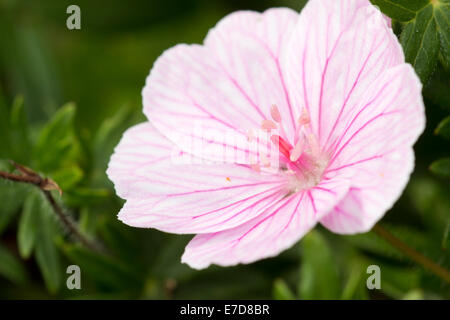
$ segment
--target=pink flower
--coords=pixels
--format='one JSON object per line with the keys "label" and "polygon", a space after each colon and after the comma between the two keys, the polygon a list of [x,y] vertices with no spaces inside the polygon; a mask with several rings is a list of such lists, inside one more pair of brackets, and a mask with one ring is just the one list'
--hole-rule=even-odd
{"label": "pink flower", "polygon": [[[197,234],[186,247],[182,261],[199,270],[213,264],[228,266],[274,256],[293,245],[318,223],[337,233],[350,234],[368,231],[398,199],[406,185],[414,166],[413,145],[424,128],[425,117],[420,83],[411,66],[405,63],[403,52],[387,21],[367,0],[310,0],[300,15],[289,9],[270,9],[263,13],[244,11],[233,13],[223,19],[208,34],[203,45],[178,45],[168,50],[156,61],[143,90],[144,112],[150,121],[136,126],[126,132],[111,159],[107,173],[114,184],[119,196],[127,200],[118,218],[130,226],[155,228],[166,232]],[[219,160],[222,147],[239,148],[224,141],[206,139],[194,129],[196,123],[201,123],[202,127],[224,133],[231,130],[238,136],[250,141],[254,138],[251,130],[263,127],[269,133],[270,141],[278,147],[279,171],[268,167],[262,154],[256,154],[259,162],[255,165],[247,162],[204,163],[204,159]],[[174,164],[173,155],[191,155],[191,163]],[[252,151],[245,150],[246,160],[252,156]]]}

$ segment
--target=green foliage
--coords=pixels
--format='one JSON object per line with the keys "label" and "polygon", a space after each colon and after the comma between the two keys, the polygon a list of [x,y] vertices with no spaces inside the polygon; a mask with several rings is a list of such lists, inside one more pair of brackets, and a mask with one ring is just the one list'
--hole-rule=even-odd
{"label": "green foliage", "polygon": [[42,208],[40,195],[37,190],[33,190],[28,196],[24,202],[23,211],[19,221],[17,237],[19,253],[24,258],[28,258],[31,254],[36,242],[38,230],[37,226],[39,226],[41,212]]}
{"label": "green foliage", "polygon": [[437,160],[431,164],[430,169],[432,172],[436,174],[446,178],[450,178],[450,158],[445,158]]}
{"label": "green foliage", "polygon": [[273,291],[273,295],[274,299],[279,300],[291,300],[295,299],[294,293],[293,293],[284,280],[280,279],[276,279],[274,282]]}
{"label": "green foliage", "polygon": [[303,260],[301,268],[299,290],[299,294],[302,299],[338,299],[340,295],[340,281],[338,272],[338,268],[331,249],[325,238],[317,231],[313,231],[304,237],[301,243]]}
{"label": "green foliage", "polygon": [[1,245],[0,246],[0,274],[8,279],[13,282],[18,284],[22,284],[22,285],[26,283],[28,279],[28,274],[26,269],[19,259],[9,250]]}
{"label": "green foliage", "polygon": [[80,154],[80,146],[74,130],[75,106],[72,102],[62,107],[43,128],[40,134],[34,149],[34,156],[37,160],[36,164],[39,169],[47,172],[51,172],[58,168],[71,166],[79,160]]}
{"label": "green foliage", "polygon": [[445,118],[445,119],[441,121],[435,131],[435,134],[440,135],[448,139],[450,139],[450,116],[449,116]]}
{"label": "green foliage", "polygon": [[423,83],[427,83],[437,64],[439,53],[440,51],[448,65],[449,59],[449,43],[450,27],[449,23],[450,9],[450,3],[446,0],[399,0],[395,1],[389,0],[371,0],[372,3],[380,7],[381,11],[393,19],[405,23],[400,37],[401,43],[404,49],[406,61],[412,64]]}
{"label": "green foliage", "polygon": [[429,0],[371,0],[372,4],[377,5],[382,11],[385,14],[389,17],[398,21],[404,22],[408,22],[416,18],[417,13],[430,3]]}

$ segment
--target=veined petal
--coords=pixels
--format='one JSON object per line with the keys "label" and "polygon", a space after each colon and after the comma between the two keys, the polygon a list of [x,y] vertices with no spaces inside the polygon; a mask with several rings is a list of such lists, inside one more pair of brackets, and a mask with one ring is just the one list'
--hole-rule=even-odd
{"label": "veined petal", "polygon": [[[147,80],[143,93],[144,112],[157,129],[184,150],[201,157],[215,160],[216,153],[206,152],[206,148],[194,148],[203,142],[207,131],[215,132],[219,138],[208,138],[208,145],[228,145],[227,141],[220,140],[231,130],[241,139],[246,140],[246,132],[250,129],[259,129],[263,120],[271,118],[271,105],[277,105],[283,116],[289,118],[284,121],[286,134],[293,136],[293,121],[289,96],[285,86],[278,59],[299,15],[288,9],[271,9],[262,14],[247,11],[234,13],[224,18],[207,36],[204,46],[196,45],[179,45],[166,51],[156,62]],[[191,138],[191,143],[183,143],[186,137]]]}
{"label": "veined petal", "polygon": [[319,140],[320,145],[326,149],[332,145],[335,138],[342,133],[348,120],[357,110],[360,101],[373,84],[375,79],[385,71],[404,62],[403,53],[397,39],[381,13],[367,0],[310,0],[301,13],[299,22],[282,59],[289,91],[294,102],[299,116],[302,108],[306,108],[309,112],[311,119],[311,125]]}
{"label": "veined petal", "polygon": [[261,215],[235,228],[215,233],[197,235],[188,244],[182,257],[182,261],[197,269],[203,269],[212,264],[227,266],[235,265],[239,263],[250,263],[260,259],[271,257],[290,247],[301,238],[326,214],[341,200],[348,190],[349,182],[344,179],[334,179],[323,182],[310,190],[293,194],[280,200],[269,208]]}
{"label": "veined petal", "polygon": [[266,207],[285,196],[285,181],[275,174],[271,175],[258,173],[245,166],[224,163],[214,164],[192,157],[182,152],[149,123],[144,123],[129,129],[124,135],[111,159],[107,172],[110,179],[114,182],[117,194],[128,201],[119,214],[119,219],[130,225],[138,227],[150,227],[173,233],[196,233],[215,232],[237,226],[259,215]]}
{"label": "veined petal", "polygon": [[411,66],[407,65],[401,65],[385,72],[375,83],[371,89],[361,101],[360,111],[347,123],[346,129],[336,142],[335,148],[330,164],[324,175],[336,172],[351,174],[352,188],[347,197],[336,208],[332,213],[321,221],[325,226],[338,233],[349,233],[364,232],[370,229],[398,199],[406,185],[414,166],[414,157],[412,146],[424,129],[425,125],[424,107],[421,96],[421,85]]}
{"label": "veined petal", "polygon": [[375,159],[362,163],[358,166],[358,178],[352,181],[353,183],[348,193],[334,209],[320,221],[325,227],[336,233],[347,234],[351,234],[369,231],[384,214],[398,199],[409,181],[409,177],[414,167],[414,151],[410,148],[405,148],[388,154],[384,157]]}

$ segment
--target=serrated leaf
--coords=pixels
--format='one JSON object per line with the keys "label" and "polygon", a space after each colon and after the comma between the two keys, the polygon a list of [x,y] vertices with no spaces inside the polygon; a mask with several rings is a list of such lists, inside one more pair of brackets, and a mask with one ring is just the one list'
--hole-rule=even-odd
{"label": "serrated leaf", "polygon": [[295,298],[294,294],[283,279],[277,279],[274,281],[273,290],[273,298],[277,300],[294,300]]}
{"label": "serrated leaf", "polygon": [[450,63],[450,7],[450,3],[438,2],[435,6],[435,17],[441,42],[441,51],[442,55],[445,61],[448,66]]}
{"label": "serrated leaf", "polygon": [[325,238],[317,231],[313,230],[303,238],[301,243],[302,251],[302,263],[300,275],[299,294],[301,299],[338,299],[340,296],[340,281],[337,266],[332,254],[331,250]]}
{"label": "serrated leaf", "polygon": [[19,251],[20,255],[24,258],[28,258],[31,254],[37,239],[38,230],[40,226],[39,223],[41,220],[41,214],[40,210],[42,210],[41,201],[42,201],[41,196],[38,192],[41,192],[34,189],[27,197],[25,201],[23,209],[22,214],[19,221],[17,238]]}
{"label": "serrated leaf", "polygon": [[440,135],[448,139],[450,139],[450,115],[440,122],[435,131],[435,134]]}
{"label": "serrated leaf", "polygon": [[434,16],[434,9],[433,5],[429,4],[416,13],[417,14],[415,18],[406,24],[400,38],[404,51],[406,61],[412,64],[421,81],[425,84],[436,67],[439,52],[440,44],[439,36],[437,30],[437,25]]}
{"label": "serrated leaf", "polygon": [[0,244],[0,275],[15,283],[20,284],[27,282],[28,278],[27,272],[25,268],[19,259],[6,248]]}
{"label": "serrated leaf", "polygon": [[371,0],[372,4],[378,6],[382,12],[391,18],[403,22],[410,21],[416,17],[417,12],[430,3],[429,0]]}
{"label": "serrated leaf", "polygon": [[42,130],[34,150],[34,155],[37,160],[37,169],[47,172],[51,172],[68,165],[72,164],[78,160],[80,156],[80,145],[74,130],[75,105],[72,102],[62,107],[45,126]]}
{"label": "serrated leaf", "polygon": [[447,178],[450,178],[450,158],[444,158],[433,162],[430,167],[430,170],[437,175]]}

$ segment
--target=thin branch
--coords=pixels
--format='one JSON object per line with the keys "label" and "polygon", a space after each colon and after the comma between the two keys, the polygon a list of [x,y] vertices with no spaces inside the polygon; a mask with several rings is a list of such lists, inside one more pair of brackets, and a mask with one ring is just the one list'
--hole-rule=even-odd
{"label": "thin branch", "polygon": [[426,269],[443,279],[450,284],[450,271],[442,267],[436,263],[409,246],[390,232],[384,228],[377,224],[372,229],[375,233],[384,239],[407,256],[412,260],[424,267]]}
{"label": "thin branch", "polygon": [[25,183],[35,185],[42,191],[56,215],[57,215],[61,222],[77,240],[87,248],[94,251],[101,251],[100,246],[86,238],[79,230],[74,222],[64,212],[51,193],[51,190],[57,190],[62,195],[62,191],[58,185],[52,180],[47,178],[43,178],[32,170],[24,166],[11,161],[11,163],[21,174],[17,174],[0,171],[0,178],[2,178],[11,181]]}

